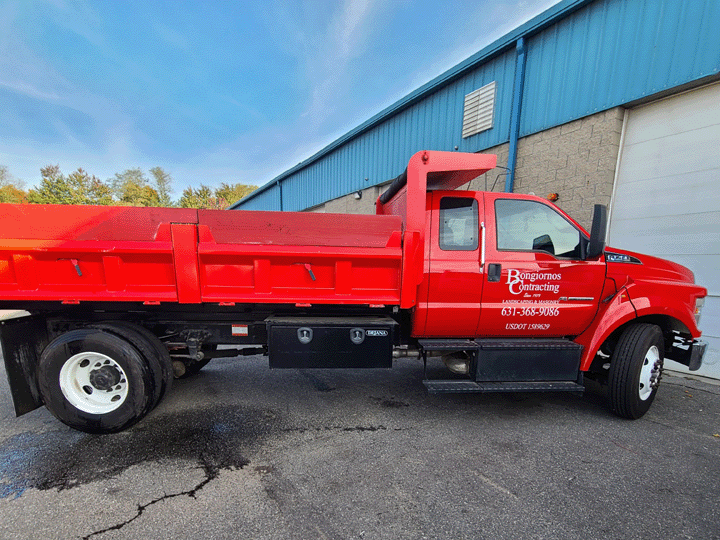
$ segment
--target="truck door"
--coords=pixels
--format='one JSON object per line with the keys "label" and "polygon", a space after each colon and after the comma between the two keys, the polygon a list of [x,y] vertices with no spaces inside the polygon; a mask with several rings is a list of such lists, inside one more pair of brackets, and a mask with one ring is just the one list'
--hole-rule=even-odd
{"label": "truck door", "polygon": [[584,232],[553,206],[535,198],[511,198],[504,194],[485,193],[486,216],[485,279],[482,302],[483,306],[477,335],[498,336],[535,336],[554,337],[579,335],[588,326],[597,312],[606,271],[604,256],[594,260],[582,260],[581,253]]}
{"label": "truck door", "polygon": [[455,337],[473,337],[479,320],[483,283],[480,265],[480,217],[484,213],[482,196],[471,192],[431,192],[429,199],[431,211],[429,242],[428,288],[426,308],[427,317],[423,335],[428,336]]}

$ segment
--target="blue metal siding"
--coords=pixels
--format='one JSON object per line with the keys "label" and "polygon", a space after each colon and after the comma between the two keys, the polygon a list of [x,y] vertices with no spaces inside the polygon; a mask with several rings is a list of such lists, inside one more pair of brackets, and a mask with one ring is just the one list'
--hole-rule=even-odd
{"label": "blue metal siding", "polygon": [[[720,0],[564,0],[407,96],[240,202],[236,207],[246,209],[280,209],[279,192],[276,181],[282,181],[283,210],[301,210],[385,181],[401,173],[411,155],[421,149],[477,151],[508,141],[515,65],[515,41],[523,36],[527,42],[527,56],[520,130],[521,137],[648,96],[720,72]],[[493,81],[497,81],[494,128],[465,139],[461,138],[464,95]]]}
{"label": "blue metal siding", "polygon": [[244,210],[279,210],[280,206],[279,201],[279,190],[277,185],[273,185],[251,198],[243,199],[240,202],[242,203],[241,208]]}
{"label": "blue metal siding", "polygon": [[720,70],[720,34],[717,25],[720,20],[720,2],[716,0],[597,0],[529,39],[521,135],[525,136],[716,73]]}

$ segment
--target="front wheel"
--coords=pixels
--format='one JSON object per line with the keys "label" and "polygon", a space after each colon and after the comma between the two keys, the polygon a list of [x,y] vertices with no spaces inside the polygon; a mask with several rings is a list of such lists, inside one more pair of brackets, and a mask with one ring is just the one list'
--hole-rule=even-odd
{"label": "front wheel", "polygon": [[621,334],[611,359],[608,383],[610,407],[614,413],[624,418],[635,419],[642,417],[649,409],[656,395],[662,372],[664,356],[664,342],[663,335],[659,327],[652,324],[641,323],[630,326]]}
{"label": "front wheel", "polygon": [[80,329],[65,333],[51,342],[42,353],[38,367],[38,384],[44,403],[51,413],[68,426],[91,433],[112,433],[127,428],[142,418],[151,408],[153,397],[153,379],[142,353],[125,339],[101,329]]}

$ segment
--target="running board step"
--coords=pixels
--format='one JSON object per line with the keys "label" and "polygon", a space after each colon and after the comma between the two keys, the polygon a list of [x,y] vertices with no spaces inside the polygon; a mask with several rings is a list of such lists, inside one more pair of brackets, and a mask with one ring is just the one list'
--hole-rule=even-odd
{"label": "running board step", "polygon": [[477,350],[479,346],[475,341],[464,339],[419,339],[418,343],[424,351],[458,351]]}
{"label": "running board step", "polygon": [[475,393],[498,392],[549,392],[560,391],[577,392],[582,393],[584,390],[584,386],[576,382],[568,381],[539,381],[517,382],[476,382],[468,380],[425,380],[423,382],[430,394],[449,393]]}

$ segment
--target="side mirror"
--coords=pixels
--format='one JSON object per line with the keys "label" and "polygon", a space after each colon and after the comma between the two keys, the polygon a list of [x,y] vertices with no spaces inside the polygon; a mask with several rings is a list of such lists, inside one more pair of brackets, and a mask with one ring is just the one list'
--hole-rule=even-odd
{"label": "side mirror", "polygon": [[538,237],[533,240],[532,250],[541,250],[546,251],[553,255],[555,254],[554,245],[549,235],[545,234]]}
{"label": "side mirror", "polygon": [[607,223],[607,207],[604,205],[596,204],[594,207],[594,212],[589,242],[586,253],[586,259],[591,259],[599,257],[603,252],[605,247]]}

